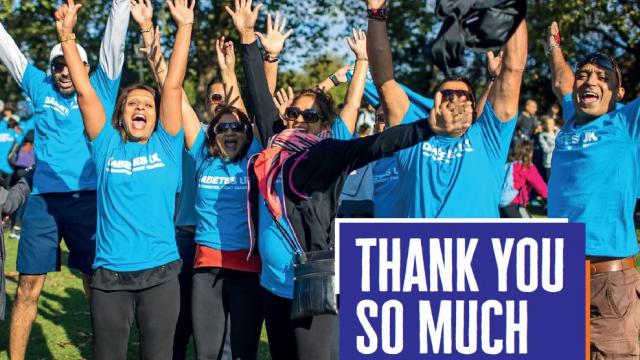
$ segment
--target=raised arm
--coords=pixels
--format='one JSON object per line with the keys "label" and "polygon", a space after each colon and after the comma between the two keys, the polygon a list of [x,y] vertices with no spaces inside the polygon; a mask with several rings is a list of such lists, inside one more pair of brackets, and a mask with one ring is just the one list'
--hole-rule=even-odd
{"label": "raised arm", "polygon": [[334,87],[344,83],[348,82],[347,72],[354,67],[350,65],[346,65],[341,67],[324,80],[319,83],[317,87],[327,93]]}
{"label": "raised arm", "polygon": [[0,22],[0,60],[7,69],[10,74],[20,87],[22,85],[22,79],[28,63],[26,58],[13,39],[7,32],[2,24]]}
{"label": "raised arm", "polygon": [[518,27],[515,32],[507,42],[503,50],[501,71],[492,88],[488,98],[499,120],[503,122],[506,122],[514,118],[518,111],[518,105],[520,94],[522,79],[527,60],[528,38],[526,21],[524,19]]}
{"label": "raised arm", "polygon": [[266,33],[264,34],[256,32],[256,36],[259,38],[265,53],[264,66],[264,70],[266,75],[270,93],[275,94],[277,83],[278,66],[280,54],[284,47],[285,41],[290,37],[294,30],[291,29],[285,32],[286,29],[287,19],[280,16],[280,12],[276,12],[275,19],[273,23],[271,14],[269,13],[267,18]]}
{"label": "raised arm", "polygon": [[[410,101],[405,91],[399,86],[394,77],[393,62],[390,43],[388,38],[386,21],[378,18],[369,18],[368,23],[368,38],[367,46],[368,58],[370,59],[371,73],[380,97],[381,103],[390,125],[393,126],[400,124],[408,111],[410,105]],[[386,6],[387,0],[367,0],[367,5],[369,10],[377,10],[382,9]]]}
{"label": "raised arm", "polygon": [[563,96],[572,92],[574,79],[574,74],[571,68],[567,63],[562,52],[561,46],[561,38],[558,25],[556,22],[552,22],[549,28],[549,36],[547,42],[547,51],[549,57],[552,81],[552,91],[561,104]]}
{"label": "raised arm", "polygon": [[221,76],[225,90],[225,102],[229,105],[234,106],[244,113],[248,114],[243,100],[241,94],[235,69],[236,61],[234,42],[230,41],[225,42],[225,38],[222,37],[216,41],[216,50],[219,67],[221,72]]}
{"label": "raised arm", "polygon": [[266,77],[263,66],[263,60],[257,44],[254,28],[257,17],[262,4],[258,4],[252,9],[252,0],[236,1],[234,11],[228,6],[224,7],[233,20],[235,26],[240,34],[241,42],[242,59],[248,97],[249,111],[253,114],[261,143],[265,147],[269,138],[275,133],[281,131],[284,127],[283,123],[279,120],[279,113],[273,101],[271,93],[269,90]]}
{"label": "raised arm", "polygon": [[352,29],[352,35],[347,41],[348,45],[356,57],[353,77],[350,84],[345,98],[343,110],[341,111],[340,115],[350,133],[354,133],[356,125],[359,110],[364,92],[368,68],[367,49],[367,41],[365,32],[361,30]]}
{"label": "raised arm", "polygon": [[191,33],[194,21],[194,14],[195,0],[190,0],[190,6],[186,0],[175,0],[167,2],[171,14],[178,28],[171,58],[169,64],[166,79],[162,89],[160,111],[160,118],[163,128],[171,135],[175,135],[180,131],[182,124],[182,98],[183,92],[182,87],[186,71],[188,57],[191,37]]}
{"label": "raised arm", "polygon": [[130,6],[130,0],[113,0],[110,12],[100,50],[100,65],[112,81],[120,77],[124,60],[124,54],[126,35],[129,22]]}
{"label": "raised arm", "polygon": [[56,27],[66,63],[76,92],[78,105],[81,111],[86,133],[91,140],[95,139],[99,134],[105,125],[106,117],[103,105],[98,96],[90,81],[88,73],[88,65],[84,64],[77,49],[76,40],[73,30],[77,21],[77,14],[82,5],[74,3],[74,0],[68,0],[68,4],[63,4],[55,13]]}
{"label": "raised arm", "polygon": [[484,108],[489,95],[496,79],[501,70],[502,50],[498,55],[494,55],[492,51],[488,51],[486,54],[487,60],[487,69],[489,77],[481,95],[478,99],[476,106],[476,119],[480,118]]}

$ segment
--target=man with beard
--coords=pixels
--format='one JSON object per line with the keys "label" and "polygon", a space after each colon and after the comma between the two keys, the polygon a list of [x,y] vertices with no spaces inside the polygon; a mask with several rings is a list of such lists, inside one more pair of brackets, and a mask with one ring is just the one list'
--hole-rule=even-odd
{"label": "man with beard", "polygon": [[[60,241],[63,237],[69,250],[68,267],[81,270],[86,293],[88,297],[95,249],[96,213],[96,181],[95,166],[91,160],[75,90],[59,43],[51,50],[49,62],[51,76],[29,63],[7,31],[0,24],[0,59],[20,87],[33,102],[35,109],[35,147],[36,169],[34,175],[32,194],[26,202],[17,260],[17,269],[20,274],[17,292],[12,311],[10,330],[9,352],[12,359],[24,359],[31,328],[36,317],[38,300],[48,272],[60,270]],[[107,117],[111,117],[119,86],[122,66],[124,61],[124,45],[129,17],[129,0],[113,0],[99,56],[100,62],[90,79],[105,107]],[[90,68],[86,52],[78,45],[79,52],[88,72]],[[61,43],[76,38],[71,34],[69,38],[61,38]]]}

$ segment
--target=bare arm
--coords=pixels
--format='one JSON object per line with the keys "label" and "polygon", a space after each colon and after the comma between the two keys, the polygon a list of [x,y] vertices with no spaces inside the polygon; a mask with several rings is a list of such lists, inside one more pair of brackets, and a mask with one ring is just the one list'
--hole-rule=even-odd
{"label": "bare arm", "polygon": [[61,42],[65,61],[77,94],[77,100],[82,116],[86,132],[90,140],[95,139],[104,127],[106,120],[106,116],[104,108],[97,94],[90,81],[87,67],[82,61],[76,45],[75,36],[73,32],[74,27],[77,21],[77,14],[82,5],[75,4],[73,0],[68,0],[68,4],[63,5],[55,12],[56,26],[60,42]]}
{"label": "bare arm", "polygon": [[349,65],[341,67],[328,77],[319,83],[317,87],[327,93],[332,89],[337,86],[344,83],[348,82],[347,71],[353,67]]}
{"label": "bare arm", "polygon": [[501,71],[492,88],[488,98],[499,120],[505,122],[511,120],[517,113],[522,79],[526,64],[527,58],[528,40],[526,20],[523,20],[515,32],[507,42],[504,48]]}
{"label": "bare arm", "polygon": [[218,62],[221,72],[221,76],[225,89],[225,95],[226,103],[235,107],[244,113],[247,114],[246,106],[242,98],[237,77],[235,70],[236,61],[234,44],[230,41],[226,42],[223,36],[222,38],[216,41],[216,50]]}
{"label": "bare arm", "polygon": [[186,71],[192,28],[194,20],[194,12],[195,0],[191,0],[189,6],[186,0],[174,0],[167,2],[172,16],[178,27],[173,52],[171,57],[165,82],[162,89],[160,111],[160,118],[163,128],[171,135],[175,135],[180,131],[182,124],[182,97],[183,92],[182,87]]}
{"label": "bare arm", "polygon": [[346,95],[343,109],[340,115],[345,124],[352,134],[355,130],[358,114],[364,92],[368,67],[367,50],[367,43],[365,31],[352,29],[352,37],[347,40],[349,46],[356,56],[356,62],[353,76]]}
{"label": "bare arm", "polygon": [[549,57],[552,81],[552,90],[559,102],[562,102],[563,95],[573,92],[574,74],[571,68],[567,63],[562,52],[560,45],[560,35],[558,26],[556,22],[554,22],[550,25],[548,44]]}
{"label": "bare arm", "polygon": [[126,36],[129,20],[130,0],[113,0],[110,12],[100,50],[100,65],[111,80],[117,79],[121,74],[122,68],[124,61],[124,52]]}
{"label": "bare arm", "polygon": [[[268,14],[265,34],[260,33],[256,33],[268,58],[273,60],[278,59],[286,41],[291,35],[293,31],[291,29],[285,32],[286,28],[287,20],[285,17],[281,17],[280,12],[276,12],[275,21],[272,21],[272,17],[270,13]],[[264,61],[264,69],[270,93],[275,94],[277,83],[278,65],[279,61]]]}
{"label": "bare arm", "polygon": [[[390,125],[395,126],[400,124],[404,118],[409,108],[410,104],[408,96],[395,80],[393,69],[393,62],[390,43],[388,38],[386,21],[372,19],[368,19],[368,35],[367,50],[371,68],[372,77],[378,91],[383,108]],[[378,9],[384,7],[387,1],[379,0],[367,0],[369,9]]]}
{"label": "bare arm", "polygon": [[482,94],[481,95],[476,104],[476,119],[480,118],[491,90],[496,79],[501,70],[501,62],[503,53],[501,51],[498,55],[494,55],[492,51],[488,51],[486,54],[487,60],[487,70],[489,74],[489,77]]}
{"label": "bare arm", "polygon": [[0,60],[5,66],[18,85],[22,87],[22,79],[28,63],[26,58],[13,39],[7,32],[2,24],[0,24]]}

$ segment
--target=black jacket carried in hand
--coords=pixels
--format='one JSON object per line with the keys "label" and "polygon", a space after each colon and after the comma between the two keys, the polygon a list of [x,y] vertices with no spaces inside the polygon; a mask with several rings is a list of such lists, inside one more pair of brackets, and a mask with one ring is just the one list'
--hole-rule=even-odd
{"label": "black jacket carried in hand", "polygon": [[503,46],[515,31],[526,15],[527,5],[526,0],[439,0],[436,9],[438,16],[444,20],[436,40],[429,45],[428,53],[430,54],[435,65],[439,67],[446,75],[450,75],[451,69],[463,65],[463,53],[465,48],[481,51],[485,51]]}

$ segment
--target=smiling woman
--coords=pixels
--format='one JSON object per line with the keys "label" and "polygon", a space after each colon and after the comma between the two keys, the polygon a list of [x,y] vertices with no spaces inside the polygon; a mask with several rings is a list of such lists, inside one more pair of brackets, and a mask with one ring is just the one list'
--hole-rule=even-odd
{"label": "smiling woman", "polygon": [[123,141],[143,142],[148,140],[157,127],[158,112],[155,110],[159,108],[160,100],[159,94],[152,88],[148,86],[140,84],[136,84],[126,88],[122,92],[116,103],[115,110],[111,123],[114,128],[119,130]]}

